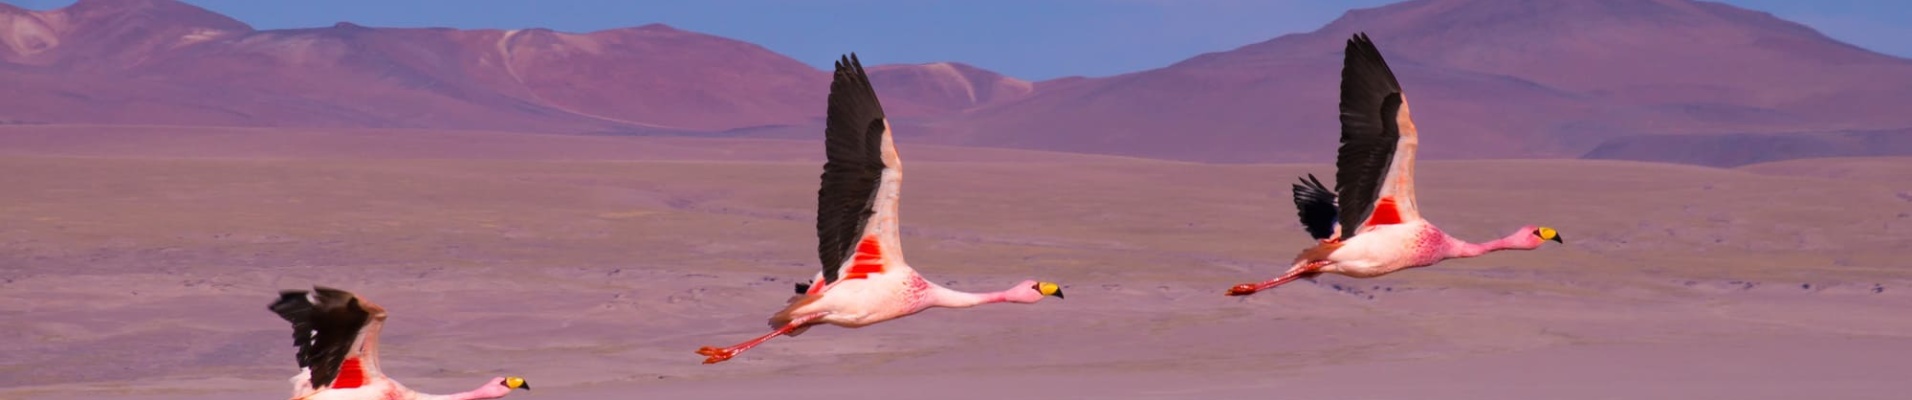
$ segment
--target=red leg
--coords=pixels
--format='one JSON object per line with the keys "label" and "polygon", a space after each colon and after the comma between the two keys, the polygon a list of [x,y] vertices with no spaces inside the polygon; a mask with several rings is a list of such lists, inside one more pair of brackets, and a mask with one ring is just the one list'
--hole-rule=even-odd
{"label": "red leg", "polygon": [[703,364],[712,364],[728,360],[737,355],[777,336],[786,334],[804,327],[810,322],[828,313],[816,313],[799,318],[767,334],[733,346],[722,348],[707,346],[700,348],[696,353],[707,356]]}
{"label": "red leg", "polygon": [[1292,269],[1280,277],[1260,283],[1247,283],[1234,286],[1225,294],[1229,296],[1246,296],[1284,284],[1300,278],[1305,275],[1309,276],[1328,263],[1327,261],[1315,261]]}

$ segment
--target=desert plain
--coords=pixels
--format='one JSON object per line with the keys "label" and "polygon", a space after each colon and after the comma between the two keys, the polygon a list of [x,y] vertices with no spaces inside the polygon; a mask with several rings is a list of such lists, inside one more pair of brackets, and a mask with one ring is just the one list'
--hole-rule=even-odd
{"label": "desert plain", "polygon": [[1209,164],[1046,152],[923,145],[898,136],[905,167],[902,210],[907,260],[931,279],[958,290],[998,290],[1027,277],[1061,282],[1067,299],[937,311],[861,329],[825,327],[778,339],[726,363],[702,366],[698,346],[731,344],[765,332],[765,320],[816,267],[813,211],[822,151],[819,141],[346,129],[45,125],[0,127],[0,336],[0,399],[284,399],[296,368],[288,326],[265,308],[278,290],[327,285],[355,291],[391,310],[381,341],[384,372],[415,389],[441,394],[466,390],[495,375],[524,375],[536,388],[513,399],[1482,399],[1903,399],[1912,389],[1912,158],[1823,158],[1719,168],[1638,162],[1571,160],[1426,160],[1417,171],[1423,213],[1458,238],[1487,241],[1530,223],[1559,228],[1566,244],[1460,260],[1371,280],[1325,276],[1242,299],[1221,295],[1231,285],[1274,277],[1309,240],[1296,221],[1287,186],[1301,174],[1333,175],[1328,164]]}

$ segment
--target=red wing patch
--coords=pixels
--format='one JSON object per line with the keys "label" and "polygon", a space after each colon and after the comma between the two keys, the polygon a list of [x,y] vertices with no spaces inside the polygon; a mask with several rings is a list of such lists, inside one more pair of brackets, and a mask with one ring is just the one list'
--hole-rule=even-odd
{"label": "red wing patch", "polygon": [[1372,226],[1398,224],[1404,222],[1395,200],[1391,197],[1382,197],[1377,203],[1372,212],[1368,220],[1363,226]]}
{"label": "red wing patch", "polygon": [[885,272],[881,246],[876,236],[865,236],[858,246],[849,269],[841,280],[866,279],[870,274],[877,274]]}
{"label": "red wing patch", "polygon": [[355,358],[348,358],[340,366],[337,376],[329,387],[332,389],[343,389],[356,388],[362,386],[365,379],[363,370],[361,367],[359,359]]}

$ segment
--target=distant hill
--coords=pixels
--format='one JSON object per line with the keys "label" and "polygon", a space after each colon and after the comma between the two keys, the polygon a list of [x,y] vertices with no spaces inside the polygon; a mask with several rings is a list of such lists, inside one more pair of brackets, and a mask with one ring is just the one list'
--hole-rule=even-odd
{"label": "distant hill", "polygon": [[[345,23],[321,29],[255,30],[241,22],[174,0],[82,0],[70,7],[40,12],[0,4],[1,79],[14,89],[0,101],[0,120],[15,122],[482,129],[546,132],[711,132],[768,125],[801,124],[820,119],[829,78],[825,72],[753,44],[656,24],[579,34],[539,30],[377,29]],[[922,66],[879,66],[872,73],[885,84],[885,100],[911,116],[944,113],[1026,94],[1033,85],[966,65],[939,64]],[[963,93],[982,93],[981,99],[952,100]]]}
{"label": "distant hill", "polygon": [[1577,157],[1610,139],[1643,134],[1721,134],[1912,128],[1912,114],[1902,111],[1912,100],[1912,61],[1868,51],[1827,38],[1809,28],[1762,13],[1716,3],[1675,0],[1542,1],[1538,0],[1418,0],[1350,12],[1315,32],[1288,35],[1224,52],[1206,54],[1163,68],[1078,83],[982,111],[969,143],[1213,161],[1327,160],[1337,139],[1336,92],[1342,42],[1358,31],[1370,33],[1401,79],[1424,137],[1422,152],[1440,158]]}
{"label": "distant hill", "polygon": [[[903,140],[1218,162],[1326,161],[1336,141],[1335,92],[1342,42],[1354,32],[1370,33],[1401,77],[1425,137],[1421,150],[1430,158],[1616,158],[1722,165],[1755,161],[1748,143],[1797,144],[1822,150],[1773,154],[1912,155],[1912,147],[1854,146],[1850,135],[1895,135],[1912,127],[1912,61],[1854,47],[1768,14],[1715,3],[1681,0],[1416,0],[1351,12],[1313,32],[1288,35],[1150,70],[1115,76],[1029,82],[957,62],[868,66]],[[530,132],[809,138],[820,130],[829,73],[754,44],[657,25],[568,34],[545,29],[487,30],[374,28],[345,23],[323,28],[266,30],[174,0],[83,0],[64,8],[37,12],[0,4],[1,124],[105,124],[459,129]],[[800,56],[833,59],[837,53]]]}

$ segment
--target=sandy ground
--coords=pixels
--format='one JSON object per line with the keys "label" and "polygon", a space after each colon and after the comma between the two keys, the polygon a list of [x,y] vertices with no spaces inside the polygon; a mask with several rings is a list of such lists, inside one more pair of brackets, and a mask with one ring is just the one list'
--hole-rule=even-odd
{"label": "sandy ground", "polygon": [[[87,129],[0,131],[0,297],[0,399],[283,399],[295,369],[287,326],[264,309],[276,290],[322,284],[358,291],[392,311],[382,339],[387,373],[419,390],[454,393],[501,374],[525,375],[536,389],[511,398],[1068,399],[1377,399],[1902,398],[1912,387],[1912,266],[1905,262],[1912,226],[1912,159],[1799,160],[1730,170],[1622,162],[1556,161],[1427,161],[1420,170],[1422,206],[1433,221],[1465,239],[1486,240],[1532,222],[1560,228],[1568,245],[1459,261],[1373,280],[1325,277],[1244,299],[1220,295],[1229,285],[1271,277],[1306,243],[1284,192],[1296,173],[1329,171],[1317,165],[1209,165],[937,147],[915,156],[905,142],[904,239],[911,263],[938,282],[963,290],[997,290],[1027,277],[1062,281],[1069,298],[1034,305],[942,310],[858,330],[823,327],[797,338],[779,338],[728,363],[702,366],[692,349],[748,339],[814,269],[812,216],[817,165],[784,141],[496,136],[522,147],[484,147],[447,135],[403,136],[406,147],[385,138],[410,132],[298,133],[306,147],[271,147],[271,136],[175,131],[166,139]],[[693,157],[645,153],[668,146],[732,149]],[[76,146],[101,137],[145,141],[143,145]]]}

